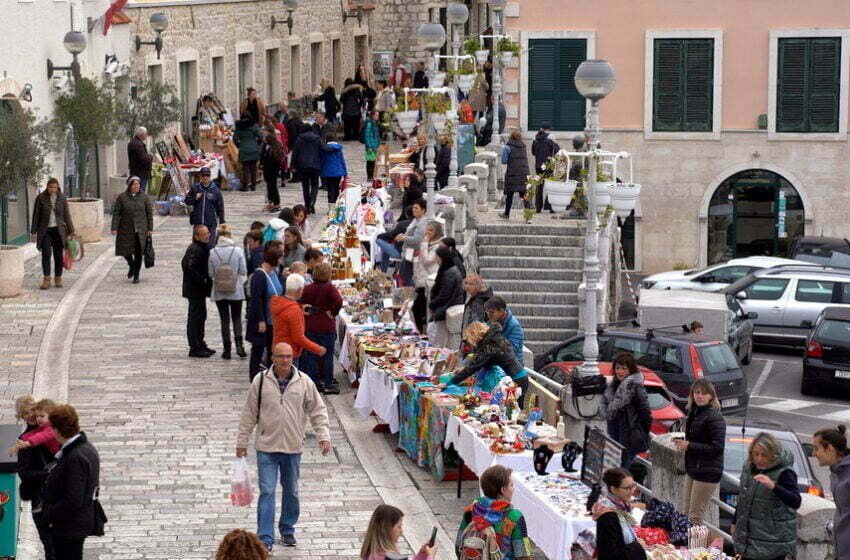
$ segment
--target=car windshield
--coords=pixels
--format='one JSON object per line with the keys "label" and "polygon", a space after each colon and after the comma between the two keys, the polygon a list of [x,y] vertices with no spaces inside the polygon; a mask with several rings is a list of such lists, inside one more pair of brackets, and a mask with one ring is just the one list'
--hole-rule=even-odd
{"label": "car windshield", "polygon": [[738,362],[727,344],[711,344],[713,345],[699,346],[697,347],[704,370],[705,374],[716,374],[739,368]]}
{"label": "car windshield", "polygon": [[659,410],[665,408],[671,404],[662,388],[658,387],[646,387],[649,405],[652,410]]}
{"label": "car windshield", "polygon": [[850,322],[829,319],[825,319],[820,325],[815,338],[822,343],[829,343],[842,346],[848,346],[848,341],[850,341]]}
{"label": "car windshield", "polygon": [[[739,476],[747,457],[749,446],[753,438],[749,436],[745,437],[727,434],[726,442],[724,452],[724,471],[725,471],[735,476]],[[788,440],[780,439],[783,448],[791,452],[794,462],[792,467],[798,478],[798,482],[803,483],[807,483],[809,476],[808,472],[804,465],[807,460],[804,456],[801,447],[795,442]],[[747,433],[751,432],[748,428]],[[730,428],[734,431],[736,428]]]}

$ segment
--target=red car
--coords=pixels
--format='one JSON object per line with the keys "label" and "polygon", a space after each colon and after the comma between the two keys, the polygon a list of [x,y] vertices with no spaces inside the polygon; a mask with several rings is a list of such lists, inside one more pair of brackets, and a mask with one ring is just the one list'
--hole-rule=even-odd
{"label": "red car", "polygon": [[[638,366],[644,378],[644,386],[646,390],[652,415],[652,423],[650,431],[656,434],[663,434],[669,432],[672,425],[686,415],[675,405],[668,389],[662,380],[652,371],[642,366]],[[568,384],[571,379],[571,373],[575,367],[580,365],[584,362],[555,362],[544,367],[539,373],[544,376],[560,384]],[[601,374],[607,377],[613,376],[611,362],[599,362],[598,366]]]}

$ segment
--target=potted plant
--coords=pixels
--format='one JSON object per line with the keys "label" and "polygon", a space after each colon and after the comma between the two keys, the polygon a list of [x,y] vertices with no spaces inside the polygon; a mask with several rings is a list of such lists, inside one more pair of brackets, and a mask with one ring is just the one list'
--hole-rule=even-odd
{"label": "potted plant", "polygon": [[486,62],[489,56],[489,50],[484,48],[480,41],[475,37],[466,40],[464,44],[464,49],[467,54],[474,54],[475,57],[478,63],[483,64]]}
{"label": "potted plant", "polygon": [[545,180],[544,193],[544,197],[548,197],[549,203],[555,211],[565,210],[570,205],[577,186],[577,182],[568,178],[570,166],[570,160],[568,156],[557,154],[548,159],[544,164],[544,168],[549,176]]}
{"label": "potted plant", "polygon": [[[35,114],[32,110],[23,110],[16,101],[5,101],[0,108],[0,197],[10,199],[22,186],[39,183],[46,168],[46,158],[49,151],[47,128],[43,123],[38,123]],[[24,252],[22,247],[14,245],[0,245],[0,297],[12,297],[20,295],[24,277]]]}
{"label": "potted plant", "polygon": [[597,178],[594,192],[596,212],[604,212],[607,207],[611,204],[611,194],[614,187],[613,173],[608,171],[604,170],[602,165],[597,166]]}
{"label": "potted plant", "polygon": [[425,112],[429,115],[432,124],[438,132],[442,131],[445,127],[446,122],[452,117],[451,105],[451,101],[445,94],[439,93],[429,93],[424,96],[422,101]]}
{"label": "potted plant", "polygon": [[64,93],[56,100],[52,125],[57,142],[64,142],[67,125],[72,125],[78,148],[76,162],[81,197],[68,198],[69,211],[73,220],[78,238],[83,243],[100,241],[104,222],[102,199],[90,195],[90,189],[86,179],[86,174],[92,153],[96,152],[99,145],[106,145],[125,136],[121,117],[129,112],[124,103],[118,99],[114,83],[108,80],[98,84],[83,76],[75,82],[75,91],[71,93]]}
{"label": "potted plant", "polygon": [[641,185],[633,183],[633,160],[629,157],[629,181],[626,183],[613,183],[611,190],[611,204],[618,217],[625,219],[629,216],[636,205],[637,200],[641,191]]}
{"label": "potted plant", "polygon": [[464,61],[457,70],[453,71],[452,73],[459,89],[463,92],[466,93],[473,87],[476,74],[474,67],[469,61]]}
{"label": "potted plant", "polygon": [[415,98],[407,104],[404,99],[399,100],[392,112],[392,114],[401,129],[406,135],[410,135],[418,122],[419,116],[419,103]]}
{"label": "potted plant", "polygon": [[532,206],[538,189],[543,188],[544,179],[539,175],[537,174],[528,178],[526,192],[523,198],[524,202],[523,212],[523,216],[527,223],[531,223],[535,213],[534,209]]}
{"label": "potted plant", "polygon": [[508,37],[503,37],[498,41],[497,48],[502,60],[503,64],[507,64],[510,63],[514,56],[519,54],[520,50],[520,45],[512,40]]}

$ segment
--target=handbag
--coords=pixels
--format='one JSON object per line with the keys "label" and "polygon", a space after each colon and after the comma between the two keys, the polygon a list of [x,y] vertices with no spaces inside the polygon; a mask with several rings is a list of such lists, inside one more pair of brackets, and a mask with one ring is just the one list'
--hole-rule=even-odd
{"label": "handbag", "polygon": [[153,246],[151,237],[147,235],[143,252],[144,262],[145,268],[152,268],[155,264],[155,254]]}
{"label": "handbag", "polygon": [[105,526],[108,521],[108,519],[102,506],[98,499],[99,495],[99,486],[95,490],[95,494],[93,502],[94,518],[94,522],[92,532],[92,536],[104,536],[105,532]]}
{"label": "handbag", "polygon": [[606,381],[604,375],[585,376],[573,375],[571,382],[572,393],[574,397],[578,397],[585,396],[603,394],[606,386]]}

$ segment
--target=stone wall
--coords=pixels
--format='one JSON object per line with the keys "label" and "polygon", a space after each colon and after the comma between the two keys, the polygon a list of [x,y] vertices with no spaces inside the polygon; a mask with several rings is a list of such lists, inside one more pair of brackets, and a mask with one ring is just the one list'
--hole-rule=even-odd
{"label": "stone wall", "polygon": [[[176,0],[167,2],[147,1],[131,2],[125,11],[133,20],[131,35],[139,34],[148,41],[154,38],[148,22],[151,13],[162,11],[169,16],[170,24],[163,36],[164,45],[161,60],[157,60],[152,46],[143,46],[133,59],[134,73],[147,74],[149,66],[162,64],[162,79],[180,86],[178,63],[186,61],[197,61],[197,94],[213,90],[212,75],[212,57],[222,56],[224,60],[223,92],[216,92],[224,103],[234,111],[245,92],[238,92],[238,54],[251,53],[253,77],[248,79],[246,85],[255,87],[267,104],[281,99],[267,99],[268,86],[266,58],[268,49],[279,49],[279,71],[271,78],[278,80],[277,97],[284,99],[291,88],[299,96],[314,90],[322,78],[333,79],[334,57],[333,41],[339,40],[338,83],[354,75],[356,52],[359,48],[359,57],[368,58],[369,18],[364,18],[361,26],[354,17],[343,23],[340,0],[312,0],[302,3],[293,14],[294,24],[291,36],[285,24],[279,24],[271,30],[271,17],[285,19],[287,14],[279,0],[223,0],[219,2],[188,2]],[[294,45],[300,47],[300,79],[293,87],[289,80],[292,73],[291,49]],[[311,48],[313,44],[321,44],[321,64],[315,80],[311,79]]]}

